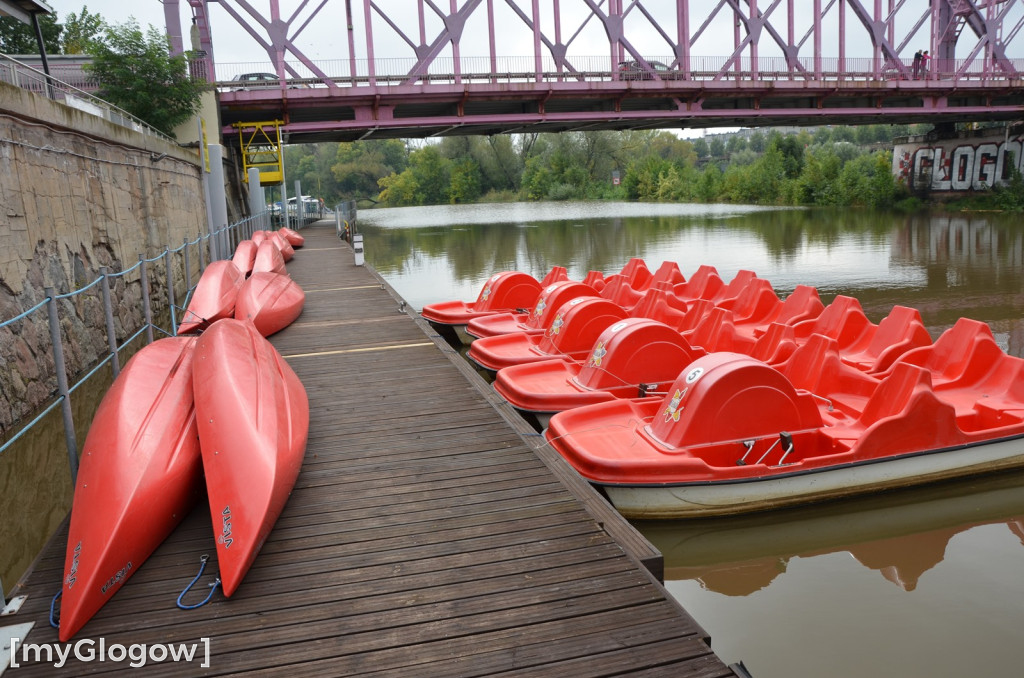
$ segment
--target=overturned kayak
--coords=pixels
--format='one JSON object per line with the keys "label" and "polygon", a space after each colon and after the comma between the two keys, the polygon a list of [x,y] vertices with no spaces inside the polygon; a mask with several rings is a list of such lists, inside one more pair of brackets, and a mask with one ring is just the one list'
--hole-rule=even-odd
{"label": "overturned kayak", "polygon": [[224,595],[231,596],[252,564],[282,510],[298,476],[306,445],[309,422],[307,393],[296,374],[251,322],[225,318],[212,325],[198,340],[195,350],[194,391],[204,470]]}
{"label": "overturned kayak", "polygon": [[545,435],[551,445],[587,479],[602,487],[618,510],[630,518],[659,518],[744,513],[1024,466],[1024,394],[1019,387],[1024,371],[1024,360],[1003,354],[985,324],[963,318],[934,343],[902,353],[884,372],[870,374],[843,360],[837,339],[815,334],[776,369],[748,356],[726,352],[710,354],[687,365],[662,399],[619,400],[554,414]]}
{"label": "overturned kayak", "polygon": [[261,272],[271,272],[281,274],[287,274],[285,262],[280,249],[276,243],[266,236],[258,246],[252,269],[253,274]]}
{"label": "overturned kayak", "polygon": [[202,494],[202,469],[192,386],[194,337],[163,338],[145,347],[131,358],[99,405],[83,447],[73,501],[62,587],[59,639],[67,642],[127,581],[191,509]]}
{"label": "overturned kayak", "polygon": [[290,261],[294,255],[294,249],[288,240],[283,235],[278,232],[270,232],[267,237],[267,239],[274,243],[278,247],[285,262]]}
{"label": "overturned kayak", "polygon": [[251,240],[241,240],[238,244],[233,255],[232,260],[245,277],[252,272],[258,246]]}
{"label": "overturned kayak", "polygon": [[294,248],[302,247],[305,241],[303,236],[291,228],[285,227],[281,227],[278,232],[283,235]]}
{"label": "overturned kayak", "polygon": [[301,287],[288,276],[270,272],[260,272],[252,275],[244,282],[238,294],[234,318],[241,320],[250,319],[263,337],[269,336],[287,327],[301,314],[304,305],[305,295]]}
{"label": "overturned kayak", "polygon": [[178,328],[178,334],[203,330],[218,319],[232,317],[238,292],[245,276],[231,260],[212,261],[205,269],[198,283]]}

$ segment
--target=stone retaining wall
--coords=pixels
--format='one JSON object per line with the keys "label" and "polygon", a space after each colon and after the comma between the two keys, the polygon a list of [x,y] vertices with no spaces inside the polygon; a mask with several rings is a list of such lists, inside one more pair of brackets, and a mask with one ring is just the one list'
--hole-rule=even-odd
{"label": "stone retaining wall", "polygon": [[[116,273],[137,264],[140,254],[150,258],[206,233],[207,224],[197,152],[129,129],[0,82],[0,322],[16,316],[45,299],[44,287],[53,287],[60,294],[79,289],[97,278],[103,266]],[[0,435],[51,397],[56,387],[45,311],[0,330],[0,416]],[[98,285],[85,294],[61,302],[60,314],[67,371],[71,379],[94,363],[108,350]],[[119,343],[142,325],[141,284],[137,272],[113,280],[117,333]],[[147,267],[156,311],[166,295],[166,273],[163,263]],[[185,290],[181,257],[176,257],[172,275],[179,294]],[[191,270],[194,277],[199,261],[198,246],[193,246]]]}

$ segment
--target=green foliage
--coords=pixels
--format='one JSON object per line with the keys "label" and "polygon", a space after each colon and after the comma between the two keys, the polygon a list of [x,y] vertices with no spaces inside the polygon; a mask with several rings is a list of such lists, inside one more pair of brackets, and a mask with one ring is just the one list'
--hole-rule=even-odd
{"label": "green foliage", "polygon": [[427,145],[410,153],[408,167],[400,173],[394,173],[379,180],[379,186],[382,190],[378,198],[381,203],[391,206],[441,204],[449,201],[452,166],[452,161],[442,156],[437,147],[433,145]]}
{"label": "green foliage", "polygon": [[401,140],[391,139],[382,141],[359,141],[337,144],[332,163],[329,167],[330,176],[333,180],[330,189],[330,196],[339,200],[375,197],[380,190],[378,180],[383,177],[404,171],[408,163],[407,151],[405,145]]}
{"label": "green foliage", "polygon": [[[404,143],[397,140],[328,144],[324,150],[304,152],[309,158],[286,154],[287,176],[302,178],[304,188],[323,181],[323,197],[329,202],[379,193],[378,200],[389,206],[485,201],[602,199],[677,202],[724,202],[768,205],[851,206],[915,209],[921,204],[897,184],[891,172],[891,152],[868,150],[857,141],[869,140],[872,145],[890,143],[886,140],[911,128],[874,124],[866,131],[832,126],[788,136],[776,132],[753,132],[746,143],[718,141],[722,154],[732,149],[727,159],[702,159],[702,149],[711,150],[706,139],[684,140],[667,131],[636,130],[619,133],[598,132],[482,137],[448,137],[407,154]],[[1017,183],[991,192],[990,201],[998,197],[1009,210],[1017,199],[1024,204],[1024,179]],[[611,183],[612,169],[621,173],[621,186]]]}
{"label": "green foliage", "polygon": [[100,40],[107,26],[100,14],[92,14],[88,12],[87,6],[84,6],[78,14],[71,13],[65,20],[62,33],[63,53],[68,54],[81,54],[90,52],[92,47]]}
{"label": "green foliage", "polygon": [[206,84],[189,78],[185,56],[170,57],[166,38],[151,25],[144,33],[133,18],[124,23],[105,27],[103,40],[90,43],[88,47],[94,60],[84,67],[101,83],[98,95],[167,134],[173,134],[173,128],[191,117],[197,109],[200,95]]}
{"label": "green foliage", "polygon": [[481,179],[479,166],[471,159],[467,158],[453,165],[448,192],[449,202],[453,204],[476,202],[481,194]]}
{"label": "green foliage", "polygon": [[[11,55],[35,55],[39,54],[38,42],[33,27],[13,17],[0,17],[0,53]],[[61,52],[61,33],[63,28],[57,21],[56,14],[39,16],[39,23],[45,49],[48,54],[56,54]]]}

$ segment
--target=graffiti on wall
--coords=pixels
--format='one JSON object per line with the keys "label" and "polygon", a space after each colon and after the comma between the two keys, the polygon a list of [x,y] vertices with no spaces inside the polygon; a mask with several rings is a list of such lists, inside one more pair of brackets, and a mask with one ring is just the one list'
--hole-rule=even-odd
{"label": "graffiti on wall", "polygon": [[954,139],[928,143],[915,143],[896,145],[893,155],[893,172],[901,183],[905,183],[911,190],[935,192],[960,192],[989,189],[998,184],[1006,183],[1012,175],[1012,167],[1024,172],[1022,147],[1024,147],[1024,137],[1018,135],[1007,138],[1001,135],[993,138]]}

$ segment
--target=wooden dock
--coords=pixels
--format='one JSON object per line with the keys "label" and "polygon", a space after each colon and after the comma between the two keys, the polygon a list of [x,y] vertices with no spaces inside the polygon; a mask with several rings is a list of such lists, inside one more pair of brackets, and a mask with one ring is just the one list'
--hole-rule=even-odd
{"label": "wooden dock", "polygon": [[[308,295],[302,317],[271,340],[304,382],[311,404],[310,436],[303,468],[285,510],[243,583],[229,600],[218,591],[208,605],[186,612],[175,607],[176,597],[197,573],[202,554],[211,554],[211,563],[186,602],[201,601],[217,570],[209,509],[199,506],[71,642],[89,639],[98,659],[99,645],[196,644],[199,652],[191,662],[146,662],[143,675],[403,676],[735,676],[713,652],[703,631],[660,585],[660,556],[524,424],[465,363],[368,268],[355,266],[351,249],[323,222],[303,231],[307,241],[287,268]],[[67,528],[53,539],[15,592],[28,597],[18,614],[0,618],[0,626],[35,622],[23,644],[50,645],[58,640],[48,621],[50,602],[61,582]],[[39,661],[20,661],[10,676],[82,676],[134,671],[129,659],[84,662],[72,656],[58,669],[42,654]]]}

